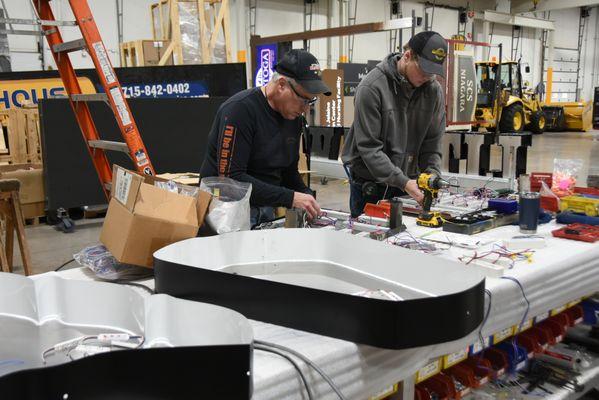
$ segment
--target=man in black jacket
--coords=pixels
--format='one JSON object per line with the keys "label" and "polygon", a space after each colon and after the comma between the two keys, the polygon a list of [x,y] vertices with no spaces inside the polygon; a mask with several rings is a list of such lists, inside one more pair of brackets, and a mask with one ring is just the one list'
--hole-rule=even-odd
{"label": "man in black jacket", "polygon": [[321,79],[321,73],[318,61],[312,54],[303,50],[292,50],[277,64],[272,78],[266,86],[246,90],[236,94],[222,104],[216,115],[209,137],[208,149],[200,173],[202,177],[223,176],[253,184],[250,202],[252,209],[252,226],[274,218],[274,206],[304,208],[312,219],[320,213],[320,208],[313,196],[313,192],[305,185],[298,172],[299,144],[303,115],[316,100],[316,95],[324,93],[328,95],[330,91]]}

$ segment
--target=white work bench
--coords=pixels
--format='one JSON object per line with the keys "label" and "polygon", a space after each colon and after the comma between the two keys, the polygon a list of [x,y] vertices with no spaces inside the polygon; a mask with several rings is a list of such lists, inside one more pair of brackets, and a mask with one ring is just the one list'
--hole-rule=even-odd
{"label": "white work bench", "polygon": [[[369,399],[404,380],[404,395],[413,396],[414,374],[433,360],[441,362],[444,355],[461,351],[478,342],[478,329],[461,340],[430,346],[398,351],[380,349],[255,321],[251,321],[256,339],[272,342],[292,348],[308,357],[322,368],[340,388],[348,399]],[[531,263],[520,261],[504,275],[516,278],[523,286],[530,305],[527,319],[545,314],[571,304],[599,290],[599,245],[563,239],[554,238],[550,232],[559,226],[552,222],[539,226],[538,234],[545,238],[547,247],[535,250]],[[254,400],[307,399],[299,376],[290,363],[276,355],[254,350]],[[514,281],[498,278],[487,278],[486,287],[492,294],[491,309],[481,334],[486,338],[508,328],[519,325],[527,308],[519,286]],[[317,399],[337,399],[336,395],[316,372],[299,362]],[[476,236],[498,241],[519,235],[518,226],[506,226],[482,233]],[[60,272],[61,276],[74,279],[94,279],[93,275],[85,269],[80,268]],[[414,218],[404,216],[404,222],[410,233],[416,237],[428,232],[431,228],[416,226]],[[440,256],[454,259],[472,251],[454,247],[442,252]],[[389,260],[389,268],[401,268],[402,259]],[[437,318],[437,315],[421,315],[423,319]],[[153,288],[153,280],[141,282]],[[417,321],[403,321],[407,324],[417,324]],[[486,296],[485,312],[490,298]],[[483,251],[492,245],[488,245],[477,251]],[[595,367],[594,374],[599,374],[599,369]]]}

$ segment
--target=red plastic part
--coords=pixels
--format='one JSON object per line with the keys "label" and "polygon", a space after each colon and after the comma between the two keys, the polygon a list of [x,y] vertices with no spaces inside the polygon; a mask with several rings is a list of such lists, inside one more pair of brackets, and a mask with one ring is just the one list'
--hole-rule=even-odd
{"label": "red plastic part", "polygon": [[566,310],[565,313],[569,315],[571,325],[569,326],[573,326],[577,324],[582,322],[584,317],[584,312],[583,307],[579,305],[576,305]]}
{"label": "red plastic part", "polygon": [[574,190],[575,193],[592,195],[599,196],[599,188],[593,188],[579,187],[575,187]]}
{"label": "red plastic part", "polygon": [[476,381],[479,387],[487,383],[494,373],[493,369],[489,360],[483,358],[479,355],[475,355],[468,358],[458,365],[462,365],[471,368],[475,375]]}
{"label": "red plastic part", "polygon": [[543,320],[539,325],[539,327],[546,329],[550,332],[551,338],[549,343],[553,345],[559,342],[563,339],[563,335],[565,334],[565,329],[563,325],[555,320],[551,319]]}
{"label": "red plastic part", "polygon": [[503,351],[493,347],[491,347],[484,350],[483,357],[490,362],[492,367],[495,372],[495,378],[503,375],[509,366],[507,354]]}
{"label": "red plastic part", "polygon": [[559,202],[557,198],[552,196],[547,196],[541,195],[540,198],[540,204],[541,208],[547,211],[556,212],[560,211],[559,210]]}
{"label": "red plastic part", "polygon": [[538,336],[534,333],[529,330],[519,334],[516,338],[517,344],[525,348],[529,354],[534,353],[539,353],[543,351],[543,347],[539,341]]}
{"label": "red plastic part", "polygon": [[429,392],[433,392],[438,395],[439,400],[446,399],[456,399],[458,395],[452,378],[444,373],[440,373],[435,375],[421,383]]}
{"label": "red plastic part", "polygon": [[552,185],[552,173],[540,172],[533,172],[530,177],[531,187],[531,191],[538,192],[540,191],[541,187],[541,181],[545,182],[550,189]]}
{"label": "red plastic part", "polygon": [[423,384],[417,384],[415,387],[415,400],[432,400],[432,398],[428,391],[421,385]]}
{"label": "red plastic part", "polygon": [[564,332],[571,326],[573,326],[573,324],[571,320],[570,321],[570,317],[566,312],[562,312],[558,314],[549,319],[554,320],[563,326]]}
{"label": "red plastic part", "polygon": [[552,333],[548,328],[539,325],[531,327],[528,332],[533,333],[536,337],[540,345],[544,348],[551,344],[555,344],[555,339]]}
{"label": "red plastic part", "polygon": [[480,386],[480,384],[476,377],[474,370],[472,367],[463,363],[460,363],[446,370],[444,372],[453,377],[465,386],[472,388],[476,388]]}
{"label": "red plastic part", "polygon": [[[593,243],[599,240],[599,226],[594,226],[585,224],[575,223],[574,224],[570,224],[562,228],[552,231],[552,236],[563,238]],[[573,230],[579,233],[572,233]]]}
{"label": "red plastic part", "polygon": [[383,219],[389,218],[390,214],[390,204],[387,200],[383,200],[376,204],[370,203],[366,203],[364,208],[364,212],[367,216],[379,218],[385,218]]}

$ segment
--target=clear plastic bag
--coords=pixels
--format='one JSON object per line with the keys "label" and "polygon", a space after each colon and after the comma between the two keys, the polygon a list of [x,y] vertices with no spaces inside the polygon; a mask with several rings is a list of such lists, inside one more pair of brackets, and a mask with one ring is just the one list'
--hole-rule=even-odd
{"label": "clear plastic bag", "polygon": [[138,279],[151,276],[154,272],[147,268],[126,264],[119,263],[103,245],[93,245],[85,248],[78,253],[74,254],[73,257],[79,264],[92,270],[97,277],[106,280],[129,280]]}
{"label": "clear plastic bag", "polygon": [[572,194],[580,171],[583,165],[583,161],[579,159],[554,159],[554,166],[552,182],[552,191],[561,197]]}
{"label": "clear plastic bag", "polygon": [[211,228],[219,234],[238,231],[250,230],[250,197],[252,187],[250,183],[236,181],[230,178],[222,177],[208,177],[202,179],[200,183],[200,189],[212,194],[212,200],[210,204],[208,213],[206,216],[206,221]]}
{"label": "clear plastic bag", "polygon": [[166,182],[160,181],[156,181],[153,185],[161,189],[174,193],[179,193],[179,189],[174,181],[170,180],[172,181],[164,181]]}
{"label": "clear plastic bag", "polygon": [[[183,64],[204,64],[203,50],[201,44],[198,3],[194,2],[179,2],[178,7],[180,24]],[[209,63],[226,63],[226,47],[224,37],[224,33],[221,28],[216,38],[214,49]],[[204,27],[204,37],[209,41],[215,28],[211,18],[207,18]],[[205,3],[205,13],[209,13],[210,7],[208,3]]]}
{"label": "clear plastic bag", "polygon": [[198,64],[202,63],[201,57],[200,38],[200,28],[198,20],[198,10],[196,2],[178,2],[178,7],[180,24],[183,64]]}
{"label": "clear plastic bag", "polygon": [[172,180],[167,181],[155,181],[154,186],[167,191],[191,197],[195,197],[198,195],[199,189],[198,187],[191,186],[180,184]]}
{"label": "clear plastic bag", "polygon": [[179,194],[184,195],[191,197],[197,197],[200,189],[197,187],[185,185],[178,185],[179,190]]}
{"label": "clear plastic bag", "polygon": [[554,198],[559,202],[559,197],[550,189],[545,181],[541,181],[541,187],[539,191],[540,195],[549,197]]}

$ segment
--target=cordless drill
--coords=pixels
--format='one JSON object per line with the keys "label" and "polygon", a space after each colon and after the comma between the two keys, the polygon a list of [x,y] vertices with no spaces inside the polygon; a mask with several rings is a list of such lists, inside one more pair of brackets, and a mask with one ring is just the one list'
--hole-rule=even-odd
{"label": "cordless drill", "polygon": [[424,196],[422,211],[417,218],[417,224],[422,226],[433,227],[442,227],[443,221],[439,212],[430,212],[433,200],[433,199],[437,198],[439,189],[449,188],[450,184],[437,175],[429,173],[421,173],[417,180],[417,184],[420,190],[423,192]]}

